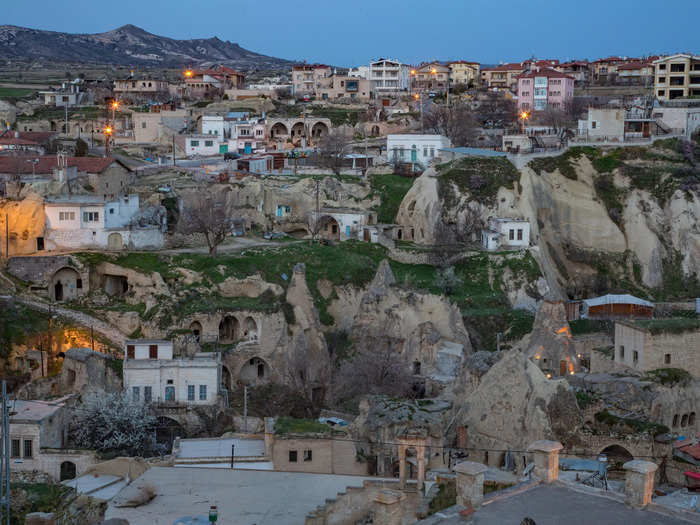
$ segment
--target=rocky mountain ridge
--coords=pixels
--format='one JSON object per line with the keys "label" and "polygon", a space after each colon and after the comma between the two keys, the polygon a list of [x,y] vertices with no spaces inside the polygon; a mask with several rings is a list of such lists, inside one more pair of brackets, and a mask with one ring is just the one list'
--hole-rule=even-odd
{"label": "rocky mountain ridge", "polygon": [[0,58],[10,59],[121,65],[175,67],[213,63],[220,63],[245,70],[287,68],[291,61],[259,54],[243,48],[239,44],[217,38],[180,40],[152,34],[136,26],[128,24],[107,32],[91,34],[75,34],[41,30],[9,25],[0,25]]}

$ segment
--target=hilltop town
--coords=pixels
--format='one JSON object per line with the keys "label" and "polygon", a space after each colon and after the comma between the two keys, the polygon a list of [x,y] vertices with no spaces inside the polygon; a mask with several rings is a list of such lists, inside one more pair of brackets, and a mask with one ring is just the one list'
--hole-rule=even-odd
{"label": "hilltop town", "polygon": [[[531,57],[515,63],[480,64],[477,57],[409,64],[387,57],[349,68],[273,59],[219,40],[170,41],[168,56],[134,25],[95,35],[46,34],[41,42],[63,42],[47,56],[22,28],[2,26],[0,49],[13,49],[0,59],[0,325],[4,439],[0,499],[16,524],[148,524],[182,523],[293,524],[622,523],[698,523],[700,475],[700,151],[700,56],[690,54],[562,60]],[[173,57],[205,45],[218,52],[213,61],[192,53],[182,68]],[[133,47],[111,48],[107,69],[96,63],[104,39]],[[50,65],[77,48],[91,58]],[[139,45],[146,49],[134,68],[125,65]]]}

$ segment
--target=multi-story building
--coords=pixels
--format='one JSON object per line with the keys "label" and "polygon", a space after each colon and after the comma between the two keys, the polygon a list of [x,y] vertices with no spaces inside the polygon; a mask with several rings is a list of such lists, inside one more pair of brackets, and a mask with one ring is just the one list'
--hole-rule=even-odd
{"label": "multi-story building", "polygon": [[184,72],[184,79],[182,83],[175,87],[174,95],[184,98],[211,98],[224,95],[224,91],[229,89],[238,90],[245,88],[245,75],[242,73],[225,66],[218,65],[205,70],[188,70]]}
{"label": "multi-story building", "polygon": [[39,94],[44,97],[44,104],[48,106],[62,107],[65,106],[91,105],[93,102],[93,98],[92,94],[81,90],[82,79],[77,79],[69,83],[63,83],[60,89],[51,89],[47,91],[41,91]]}
{"label": "multi-story building", "polygon": [[518,111],[540,111],[550,108],[564,110],[568,108],[573,99],[574,89],[574,78],[549,68],[539,69],[535,68],[518,76]]}
{"label": "multi-story building", "polygon": [[377,94],[387,94],[403,92],[408,90],[409,86],[410,66],[402,63],[396,60],[382,58],[370,63],[369,68],[369,77],[372,91]]}
{"label": "multi-story building", "polygon": [[358,78],[369,79],[369,66],[360,66],[351,68],[348,72],[348,77]]}
{"label": "multi-story building", "polygon": [[561,63],[553,68],[558,71],[573,77],[577,84],[584,84],[589,81],[590,75],[590,65],[588,61],[573,61]]}
{"label": "multi-story building", "polygon": [[505,63],[495,67],[481,69],[481,85],[490,88],[505,88],[515,90],[517,87],[517,76],[521,74],[526,68],[520,63]]}
{"label": "multi-story building", "polygon": [[658,59],[653,62],[655,68],[654,83],[654,92],[657,99],[662,100],[671,100],[676,98],[687,97],[700,96],[700,56],[685,54],[678,54]]}
{"label": "multi-story building", "polygon": [[453,61],[448,64],[450,71],[449,79],[451,84],[473,86],[478,84],[480,79],[480,64],[476,62],[462,61]]}
{"label": "multi-story building", "polygon": [[176,135],[184,131],[188,128],[190,121],[190,110],[180,109],[155,112],[132,112],[133,134],[133,141],[139,143],[144,143],[159,142],[162,138],[170,139],[171,136]]}
{"label": "multi-story building", "polygon": [[315,95],[317,99],[326,100],[340,99],[345,98],[361,100],[369,100],[372,94],[369,80],[365,78],[335,75],[323,78],[319,82],[320,86],[316,88]]}
{"label": "multi-story building", "polygon": [[594,81],[601,83],[609,82],[610,83],[614,82],[616,78],[618,66],[630,61],[635,60],[622,57],[612,56],[611,57],[603,58],[597,60],[591,63],[592,75]]}
{"label": "multi-story building", "polygon": [[136,402],[151,403],[171,403],[195,405],[210,405],[216,403],[221,382],[221,362],[219,353],[203,352],[188,358],[175,358],[173,354],[173,345],[171,341],[161,340],[127,340],[123,367],[125,392]]}
{"label": "multi-story building", "polygon": [[655,67],[650,61],[641,60],[639,61],[632,61],[621,64],[617,66],[617,79],[619,83],[643,85],[650,86],[653,79]]}
{"label": "multi-story building", "polygon": [[451,71],[449,67],[437,62],[431,62],[417,67],[413,82],[413,89],[418,91],[433,92],[443,92],[447,91]]}
{"label": "multi-story building", "polygon": [[296,65],[292,67],[292,91],[294,95],[301,96],[311,96],[315,94],[316,90],[320,85],[321,80],[331,75],[333,70],[329,66],[321,64],[315,64],[311,65],[305,64],[300,65]]}
{"label": "multi-story building", "polygon": [[169,86],[168,81],[151,77],[139,79],[131,77],[123,80],[115,80],[113,89],[114,97],[120,100],[127,100],[135,103],[161,100],[169,98]]}

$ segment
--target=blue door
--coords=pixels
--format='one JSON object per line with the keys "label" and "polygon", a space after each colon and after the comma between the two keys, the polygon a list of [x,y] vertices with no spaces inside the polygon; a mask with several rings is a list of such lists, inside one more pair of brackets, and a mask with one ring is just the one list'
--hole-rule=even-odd
{"label": "blue door", "polygon": [[346,226],[345,233],[346,237],[350,237],[351,233],[351,229],[350,226]]}
{"label": "blue door", "polygon": [[247,154],[251,154],[252,152],[252,144],[248,142],[245,143],[244,153]]}
{"label": "blue door", "polygon": [[278,217],[282,217],[282,211],[283,209],[281,205],[278,205],[277,210],[277,215]]}

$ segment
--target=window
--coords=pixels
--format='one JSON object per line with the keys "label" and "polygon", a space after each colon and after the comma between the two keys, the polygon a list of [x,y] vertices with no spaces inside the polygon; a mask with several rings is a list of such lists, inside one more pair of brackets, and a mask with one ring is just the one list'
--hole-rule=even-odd
{"label": "window", "polygon": [[636,351],[633,351],[633,362],[636,363],[638,362],[639,354],[638,356],[638,351],[634,350]]}
{"label": "window", "polygon": [[509,232],[509,240],[514,240],[515,236],[515,231],[514,229],[510,229]]}
{"label": "window", "polygon": [[303,453],[303,460],[304,462],[308,462],[312,461],[312,450],[304,450]]}
{"label": "window", "polygon": [[149,359],[158,359],[158,345],[149,345]]}
{"label": "window", "polygon": [[86,222],[98,222],[99,220],[99,212],[83,212],[83,221]]}
{"label": "window", "polygon": [[664,357],[664,363],[666,364],[670,364],[671,362],[671,354],[665,354]]}
{"label": "window", "polygon": [[675,416],[674,414],[673,420],[672,427],[677,427],[678,425],[679,420],[679,416],[677,413]]}
{"label": "window", "polygon": [[135,355],[135,346],[133,345],[127,345],[127,358],[132,359],[134,359]]}
{"label": "window", "polygon": [[[686,427],[688,423],[688,414],[684,414],[681,419],[681,427]],[[26,445],[26,440],[25,443]]]}
{"label": "window", "polygon": [[212,147],[213,145],[213,141],[211,140],[205,140],[204,144],[206,148],[207,147]]}
{"label": "window", "polygon": [[194,401],[195,399],[195,385],[188,385],[187,389],[188,391],[188,401]]}
{"label": "window", "polygon": [[667,68],[666,69],[666,64],[660,64],[657,66],[659,70],[664,70],[664,72]]}
{"label": "window", "polygon": [[290,450],[289,453],[289,462],[297,462],[297,451],[295,450]]}
{"label": "window", "polygon": [[132,387],[132,400],[137,401],[139,401],[140,395],[140,387],[136,386]]}
{"label": "window", "polygon": [[59,212],[59,221],[75,220],[75,212]]}
{"label": "window", "polygon": [[76,279],[76,288],[78,289],[82,289],[82,279],[78,278],[80,279]]}
{"label": "window", "polygon": [[197,140],[193,140],[189,142],[192,148],[200,146],[199,145],[199,141]]}
{"label": "window", "polygon": [[143,128],[144,130],[147,126],[147,123],[145,121],[141,123],[142,130]]}
{"label": "window", "polygon": [[12,439],[11,446],[11,457],[17,458],[20,457],[20,439]]}
{"label": "window", "polygon": [[517,232],[517,240],[523,240],[523,231],[522,229],[518,229]]}
{"label": "window", "polygon": [[689,416],[688,423],[689,426],[694,426],[695,424],[695,419],[696,415],[695,412],[691,412]]}
{"label": "window", "polygon": [[145,386],[144,389],[144,402],[149,403],[152,401],[152,387],[150,386]]}
{"label": "window", "polygon": [[596,121],[592,121],[591,125],[592,129],[596,129],[597,127],[597,123]]}
{"label": "window", "polygon": [[25,439],[24,442],[24,452],[23,456],[26,458],[30,458],[33,457],[33,442],[34,441]]}
{"label": "window", "polygon": [[685,72],[685,66],[684,62],[679,64],[671,64],[671,69],[670,67],[671,72],[677,73],[678,72]]}
{"label": "window", "polygon": [[661,84],[665,83],[666,79],[666,77],[665,76],[662,76],[658,77],[658,83]]}
{"label": "window", "polygon": [[199,390],[199,400],[201,400],[203,401],[207,399],[207,385],[200,385]]}
{"label": "window", "polygon": [[111,213],[109,214],[114,214],[114,208],[110,208],[109,212]]}
{"label": "window", "polygon": [[621,345],[619,349],[620,357],[620,359],[624,360],[625,354],[625,349],[623,345]]}
{"label": "window", "polygon": [[658,90],[657,95],[658,96],[663,97],[661,96],[665,96],[665,90]]}

